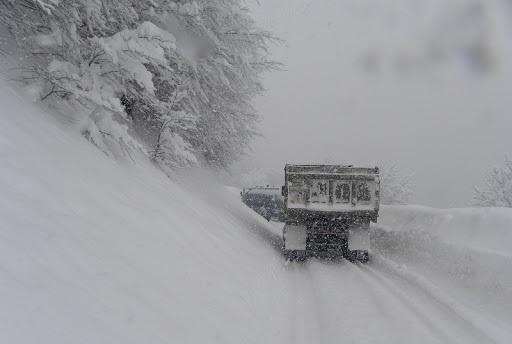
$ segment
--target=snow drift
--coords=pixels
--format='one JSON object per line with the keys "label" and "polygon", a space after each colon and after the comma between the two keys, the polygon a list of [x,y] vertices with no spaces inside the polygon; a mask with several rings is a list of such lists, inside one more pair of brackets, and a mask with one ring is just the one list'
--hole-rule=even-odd
{"label": "snow drift", "polygon": [[476,248],[490,250],[504,254],[512,254],[512,208],[473,208],[451,209],[437,209],[421,206],[382,206],[382,212],[378,222],[386,225],[394,231],[404,231],[427,232],[459,246],[468,246]]}
{"label": "snow drift", "polygon": [[329,262],[312,259],[302,264],[285,264],[280,249],[279,226],[265,221],[240,202],[239,196],[216,184],[204,173],[197,171],[173,181],[142,157],[133,157],[136,162],[112,160],[81,136],[79,132],[27,102],[0,80],[0,336],[1,343],[329,343],[341,341],[359,343],[442,343],[453,342],[474,343],[511,342],[512,336],[509,320],[512,315],[512,265],[510,259],[510,211],[494,209],[442,210],[414,207],[383,207],[379,224],[372,229],[373,258],[368,265],[352,264],[345,261]]}
{"label": "snow drift", "polygon": [[136,165],[112,160],[71,128],[30,104],[2,81],[0,87],[0,257],[0,343],[167,343],[171,342],[206,343],[270,342],[279,336],[284,310],[279,271],[284,268],[280,255],[276,254],[268,223],[251,211],[229,192],[204,180],[196,186],[202,192],[196,193],[194,186],[173,182],[158,169],[139,158]]}
{"label": "snow drift", "polygon": [[462,299],[471,300],[472,306],[487,319],[508,318],[512,317],[512,241],[512,209],[504,208],[484,208],[438,209],[421,206],[383,206],[378,226],[373,229],[372,238],[372,247],[375,253],[390,259],[393,263],[403,267],[414,267],[414,271],[420,271],[427,280],[434,281],[440,289],[452,291],[453,297]]}

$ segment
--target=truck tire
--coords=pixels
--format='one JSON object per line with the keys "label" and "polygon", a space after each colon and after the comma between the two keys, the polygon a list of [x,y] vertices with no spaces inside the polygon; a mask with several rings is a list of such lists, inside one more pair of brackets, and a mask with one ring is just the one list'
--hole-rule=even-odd
{"label": "truck tire", "polygon": [[292,261],[295,260],[300,261],[304,261],[306,257],[306,251],[304,250],[289,250],[283,249],[283,256],[284,256],[286,260]]}
{"label": "truck tire", "polygon": [[363,263],[367,263],[369,260],[369,252],[366,250],[356,250],[352,251],[348,250],[345,254],[345,258],[351,262],[359,261],[359,262]]}
{"label": "truck tire", "polygon": [[283,255],[286,260],[292,261],[294,259],[294,255],[292,250],[287,250],[283,249]]}

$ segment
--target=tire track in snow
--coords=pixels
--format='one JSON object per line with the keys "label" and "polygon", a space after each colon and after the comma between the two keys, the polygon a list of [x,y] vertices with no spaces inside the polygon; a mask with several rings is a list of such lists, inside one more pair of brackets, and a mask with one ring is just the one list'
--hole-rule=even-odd
{"label": "tire track in snow", "polygon": [[[348,343],[353,342],[352,338],[346,330],[346,323],[340,319],[340,312],[346,311],[347,307],[343,307],[343,298],[346,297],[339,282],[337,277],[333,272],[337,271],[337,265],[332,266],[332,262],[321,261],[314,258],[308,261],[308,265],[307,278],[309,282],[310,289],[313,293],[313,298],[316,306],[317,318],[317,332],[318,334],[313,342],[316,343],[332,343],[334,338],[343,342]],[[335,313],[332,310],[333,305],[337,305]]]}
{"label": "tire track in snow", "polygon": [[318,308],[320,304],[315,292],[309,264],[311,262],[298,263],[300,262],[291,262],[293,276],[292,280],[294,297],[292,299],[293,304],[291,308],[293,312],[290,329],[290,343],[296,344],[299,343],[322,343],[322,332],[320,328],[320,323],[321,313]]}
{"label": "tire track in snow", "polygon": [[316,280],[315,280],[313,275],[313,271],[315,271],[314,265],[314,261],[308,261],[304,267],[307,270],[305,271],[307,288],[311,293],[312,298],[311,300],[314,308],[314,312],[310,314],[314,315],[315,332],[314,334],[313,341],[317,343],[324,343],[324,330],[322,325],[326,324],[325,323],[325,313],[323,310],[321,301],[318,293],[318,289],[315,284]]}
{"label": "tire track in snow", "polygon": [[304,303],[304,294],[301,279],[303,273],[301,263],[293,261],[285,261],[286,268],[290,274],[289,283],[291,283],[290,289],[292,292],[292,296],[290,299],[291,304],[290,308],[291,312],[290,314],[289,341],[292,344],[305,342],[303,338],[305,337],[304,322],[302,318],[300,318],[304,313],[306,307]]}
{"label": "tire track in snow", "polygon": [[[292,311],[292,319],[289,324],[290,324],[289,332],[289,343],[292,344],[297,342],[297,334],[298,326],[296,317],[298,312],[298,296],[297,275],[297,271],[296,273],[297,268],[294,263],[287,260],[285,264],[287,269],[293,270],[293,278],[290,278],[289,280],[291,284],[291,290],[293,290],[293,296],[291,299],[291,307],[288,308]],[[292,268],[289,264],[293,264]]]}
{"label": "tire track in snow", "polygon": [[[355,263],[349,263],[349,267],[358,281],[358,285],[362,287],[375,305],[380,316],[379,320],[387,331],[381,335],[392,336],[393,340],[388,337],[387,342],[410,342],[411,340],[417,342],[417,338],[421,337],[418,329],[425,335],[435,336],[435,338],[429,337],[428,343],[452,343],[454,341],[437,327],[415,307],[405,300],[401,298],[394,288],[383,287],[381,281],[375,279],[362,267],[367,264]],[[416,329],[411,332],[411,325],[415,324]],[[416,321],[411,323],[411,315]],[[403,331],[407,324],[408,326],[407,331]]]}
{"label": "tire track in snow", "polygon": [[[295,337],[295,343],[307,342],[326,343],[325,338],[339,338],[346,342],[361,342],[374,343],[389,342],[462,343],[490,343],[494,341],[483,333],[466,330],[468,325],[457,318],[454,324],[452,314],[442,307],[434,303],[411,283],[397,283],[397,281],[384,278],[365,266],[357,263],[353,264],[343,261],[340,265],[329,262],[312,261],[307,267],[309,271],[295,271],[300,274],[310,275],[297,279],[299,284],[307,278],[311,281],[311,288],[302,289],[303,292],[315,291],[312,299],[319,316],[313,333],[323,333],[317,337],[308,337],[310,341]],[[448,317],[448,322],[441,322]]]}
{"label": "tire track in snow", "polygon": [[362,272],[352,263],[350,269],[354,272],[356,277],[359,281],[359,282],[368,293],[380,314],[384,317],[391,315],[390,311],[384,304],[382,298],[379,298],[375,290],[368,285],[367,279],[362,276]]}
{"label": "tire track in snow", "polygon": [[361,278],[368,282],[368,285],[372,285],[379,289],[379,291],[384,291],[400,304],[403,306],[403,309],[412,314],[420,323],[424,325],[428,332],[437,337],[439,343],[457,343],[455,342],[468,343],[465,341],[457,341],[458,338],[448,332],[436,323],[436,320],[428,316],[428,312],[425,312],[425,307],[424,307],[418,303],[417,299],[411,297],[408,288],[404,293],[404,285],[399,286],[393,283],[388,279],[381,275],[373,269],[366,265],[358,264],[357,267],[361,273]]}
{"label": "tire track in snow", "polygon": [[[367,266],[360,263],[352,264],[352,265],[358,279],[374,300],[380,311],[386,318],[394,318],[397,314],[397,309],[385,305],[385,302],[389,303],[390,299],[402,305],[404,307],[400,307],[400,311],[413,315],[423,327],[427,329],[429,333],[437,337],[439,343],[453,342],[452,338],[450,337],[421,312],[421,308],[416,305],[412,300],[405,298],[396,291],[396,289],[388,285],[383,286],[382,282],[372,277],[365,268]],[[402,320],[398,320],[399,324],[398,329],[402,326],[405,319],[409,322],[411,318],[405,316]]]}
{"label": "tire track in snow", "polygon": [[375,265],[366,267],[371,273],[387,283],[398,284],[388,277],[390,272],[395,278],[408,283],[413,286],[412,290],[416,291],[431,301],[430,305],[436,305],[438,309],[455,320],[468,331],[471,332],[477,343],[505,343],[509,341],[510,337],[507,332],[502,330],[495,324],[488,321],[483,317],[477,315],[474,311],[470,311],[468,307],[456,301],[427,279],[419,274],[399,265],[391,260],[377,254],[374,258]]}
{"label": "tire track in snow", "polygon": [[[404,325],[410,318],[411,313],[416,314],[402,304],[397,308],[398,300],[377,282],[368,277],[368,273],[362,270],[355,265],[346,261],[324,261],[310,260],[303,266],[296,266],[294,271],[297,290],[297,304],[294,309],[293,335],[289,337],[293,343],[331,343],[334,337],[348,343],[381,343],[383,336],[394,339],[384,342],[411,342],[420,334],[424,336],[431,336],[437,332],[436,328],[426,326],[421,320],[419,327],[421,331],[403,331]],[[438,343],[454,342],[445,337],[439,336]],[[301,299],[300,293],[309,298],[309,308]],[[300,316],[304,317],[301,322]]]}
{"label": "tire track in snow", "polygon": [[[347,261],[341,259],[332,261],[316,261],[311,271],[317,296],[318,308],[321,312],[322,316],[320,320],[324,341],[317,343],[332,343],[333,338],[344,343],[382,343],[382,336],[388,332],[391,325],[397,325],[395,332],[399,332],[401,324],[390,322],[388,315],[393,311],[385,306],[375,294],[375,290],[363,287],[365,281],[360,278],[362,272]],[[413,338],[408,341],[398,341],[401,342],[410,342]]]}
{"label": "tire track in snow", "polygon": [[394,262],[375,254],[373,261],[368,264],[353,264],[343,260],[335,262],[311,259],[303,263],[293,262],[288,265],[290,288],[290,308],[289,343],[329,343],[335,338],[348,343],[355,342],[376,343],[387,342],[404,343],[408,342],[429,343],[506,343],[510,338],[507,331],[497,325],[488,327],[489,321],[474,313],[469,313],[460,305],[439,290],[429,281],[412,271],[414,278]]}

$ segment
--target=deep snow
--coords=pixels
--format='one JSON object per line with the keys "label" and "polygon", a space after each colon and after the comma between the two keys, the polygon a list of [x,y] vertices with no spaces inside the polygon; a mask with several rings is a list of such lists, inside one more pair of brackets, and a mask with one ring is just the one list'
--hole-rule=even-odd
{"label": "deep snow", "polygon": [[176,176],[174,181],[139,156],[134,164],[112,160],[88,142],[73,128],[31,104],[2,81],[0,87],[0,343],[334,343],[473,343],[512,342],[512,263],[511,254],[512,209],[476,209],[442,210],[420,207],[383,207],[379,224],[372,228],[373,259],[367,265],[312,259],[302,264],[285,262],[281,256],[279,238],[280,224],[266,222],[240,202],[239,196],[214,183],[207,174],[197,171],[186,177]]}
{"label": "deep snow", "polygon": [[201,183],[202,195],[195,194],[193,185],[186,190],[168,178],[159,170],[139,159],[136,166],[113,161],[71,129],[57,122],[47,114],[25,103],[23,99],[2,82],[0,86],[0,141],[0,343],[82,343],[268,342],[284,336],[280,325],[286,319],[281,292],[284,266],[265,229],[269,225],[222,188]]}

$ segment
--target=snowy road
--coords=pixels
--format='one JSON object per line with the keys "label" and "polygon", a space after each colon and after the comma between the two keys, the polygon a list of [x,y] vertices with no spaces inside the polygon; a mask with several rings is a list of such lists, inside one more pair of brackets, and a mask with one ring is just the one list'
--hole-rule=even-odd
{"label": "snowy road", "polygon": [[377,253],[369,264],[353,264],[343,260],[331,262],[311,259],[304,263],[291,263],[288,267],[294,296],[291,300],[290,309],[294,314],[290,330],[290,343],[330,343],[336,337],[345,343],[509,343],[511,330],[510,326],[505,317],[500,323],[496,318],[492,323],[472,301],[467,299],[455,299],[457,291],[442,290],[442,286],[417,273],[415,268],[403,266]]}
{"label": "snowy road", "polygon": [[483,329],[477,327],[437,296],[425,291],[418,285],[406,280],[396,272],[392,273],[379,264],[370,264],[366,266],[341,262],[334,264],[316,261],[310,261],[296,273],[294,282],[297,286],[296,297],[297,308],[290,343],[324,343],[331,342],[333,338],[343,338],[345,342],[387,342],[404,343],[409,342],[422,343],[480,343],[493,342],[494,338]]}
{"label": "snowy road", "polygon": [[[400,235],[388,228],[375,225],[372,229],[372,240],[373,252],[371,261],[366,264],[357,263],[353,264],[343,259],[332,261],[310,259],[305,262],[290,262],[286,267],[289,286],[292,296],[288,300],[292,313],[289,338],[289,343],[331,343],[334,337],[348,343],[510,343],[512,328],[508,320],[512,315],[510,288],[502,284],[510,276],[496,276],[494,280],[479,281],[480,268],[471,261],[464,261],[464,255],[452,246],[443,254],[438,252],[444,244],[430,237],[422,238],[417,235]],[[512,261],[504,259],[498,264],[500,269],[512,269]],[[446,254],[459,261],[456,267]],[[486,264],[484,257],[478,255],[482,264]],[[491,283],[495,288],[490,288],[482,283]],[[486,287],[490,293],[481,292]],[[274,228],[279,228],[278,224],[274,223]],[[494,258],[500,257],[493,253]]]}
{"label": "snowy road", "polygon": [[186,171],[189,177],[173,181],[143,159],[134,164],[113,161],[64,124],[55,121],[46,113],[26,103],[24,99],[0,82],[0,142],[0,343],[305,343],[512,343],[512,209],[436,209],[421,207],[382,207],[378,225],[372,228],[372,257],[368,264],[310,259],[303,263],[284,261],[280,251],[280,225],[265,221],[242,203],[237,191],[234,195],[204,175]]}

